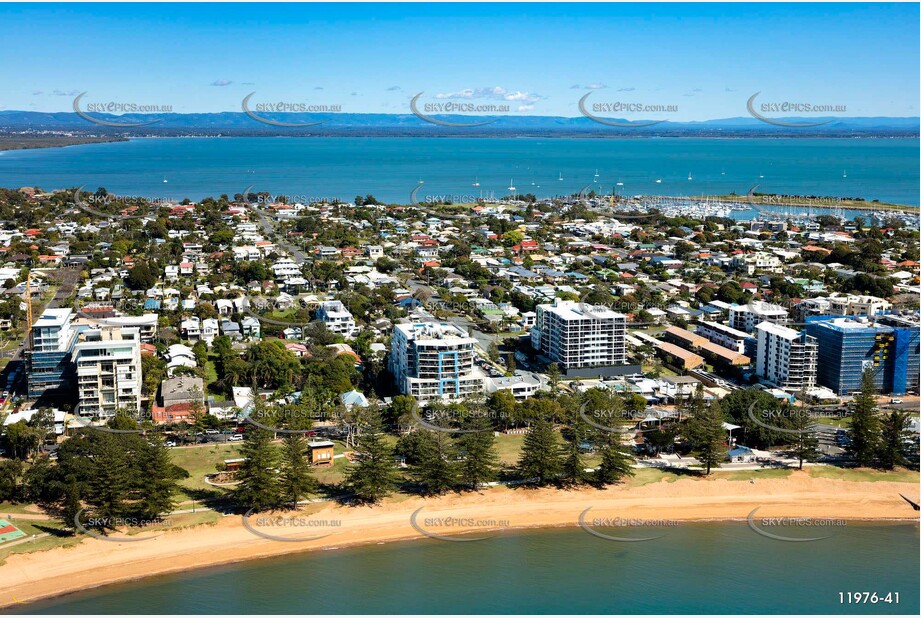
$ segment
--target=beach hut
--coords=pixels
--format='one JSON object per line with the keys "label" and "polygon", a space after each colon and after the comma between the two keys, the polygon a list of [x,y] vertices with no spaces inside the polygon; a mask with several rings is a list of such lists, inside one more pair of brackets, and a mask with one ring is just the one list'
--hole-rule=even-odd
{"label": "beach hut", "polygon": [[314,441],[308,443],[309,452],[311,464],[317,466],[332,466],[334,462],[334,443],[331,441]]}

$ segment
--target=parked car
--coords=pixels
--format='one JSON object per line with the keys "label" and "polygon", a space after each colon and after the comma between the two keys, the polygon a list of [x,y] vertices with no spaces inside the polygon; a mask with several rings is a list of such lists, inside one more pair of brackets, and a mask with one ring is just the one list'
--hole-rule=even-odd
{"label": "parked car", "polygon": [[239,433],[237,433],[230,436],[229,435],[228,441],[240,441],[244,440],[244,435]]}
{"label": "parked car", "polygon": [[891,399],[890,400],[890,404],[902,404],[903,402],[903,400],[899,398],[893,398]]}
{"label": "parked car", "polygon": [[177,443],[176,442],[172,440],[169,440],[165,442],[165,446],[170,447],[176,447],[177,445]]}

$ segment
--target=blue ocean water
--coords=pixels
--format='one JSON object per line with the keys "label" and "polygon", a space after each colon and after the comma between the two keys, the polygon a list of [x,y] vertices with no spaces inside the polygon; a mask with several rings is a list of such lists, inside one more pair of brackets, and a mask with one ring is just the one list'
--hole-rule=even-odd
{"label": "blue ocean water", "polygon": [[[757,535],[743,523],[677,525],[657,540],[637,543],[611,542],[571,528],[507,533],[478,542],[454,543],[432,539],[301,554],[149,579],[89,591],[16,608],[17,612],[81,614],[237,614],[499,613],[778,614],[919,614],[919,528],[910,524],[848,524],[819,542],[781,542]],[[899,603],[842,604],[840,594],[849,592],[899,593]]]}
{"label": "blue ocean water", "polygon": [[744,194],[757,184],[759,192],[875,199],[909,205],[919,205],[919,141],[915,139],[774,139],[664,138],[660,139],[482,138],[154,138],[59,148],[0,152],[0,187],[37,186],[47,190],[79,186],[156,199],[198,199],[210,195],[243,193],[246,189],[298,196],[303,201],[337,198],[345,202],[369,193],[386,202],[407,203],[414,188],[417,201],[447,197],[456,202],[508,195],[513,185],[517,192],[545,196],[574,194],[590,184],[597,190],[626,194],[691,195]]}

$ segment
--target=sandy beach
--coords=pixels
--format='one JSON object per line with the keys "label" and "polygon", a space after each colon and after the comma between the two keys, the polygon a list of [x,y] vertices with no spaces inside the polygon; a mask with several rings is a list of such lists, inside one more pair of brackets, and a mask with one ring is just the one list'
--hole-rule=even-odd
{"label": "sandy beach", "polygon": [[578,525],[580,514],[591,507],[588,522],[594,518],[674,521],[745,520],[755,508],[759,517],[804,517],[855,520],[918,520],[918,514],[898,494],[918,500],[918,485],[904,482],[854,482],[823,478],[797,471],[787,478],[760,479],[753,483],[715,478],[655,482],[638,487],[616,486],[601,490],[499,489],[425,499],[413,497],[370,507],[344,507],[329,503],[315,505],[298,514],[253,515],[245,522],[241,516],[227,516],[215,524],[159,533],[146,531],[123,542],[88,538],[77,546],[10,556],[0,570],[0,608],[37,599],[143,577],[310,550],[342,548],[346,546],[469,533],[487,537],[496,530]]}

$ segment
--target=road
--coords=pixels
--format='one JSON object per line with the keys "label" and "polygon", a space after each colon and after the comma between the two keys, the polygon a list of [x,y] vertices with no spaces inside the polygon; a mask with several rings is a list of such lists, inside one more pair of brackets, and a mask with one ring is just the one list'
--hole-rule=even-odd
{"label": "road", "polygon": [[[274,224],[261,210],[253,208],[254,211],[260,222],[264,233],[269,237],[273,237],[278,233]],[[307,256],[299,249],[287,243],[276,241],[277,245],[291,253],[293,261],[299,265],[307,262]]]}

